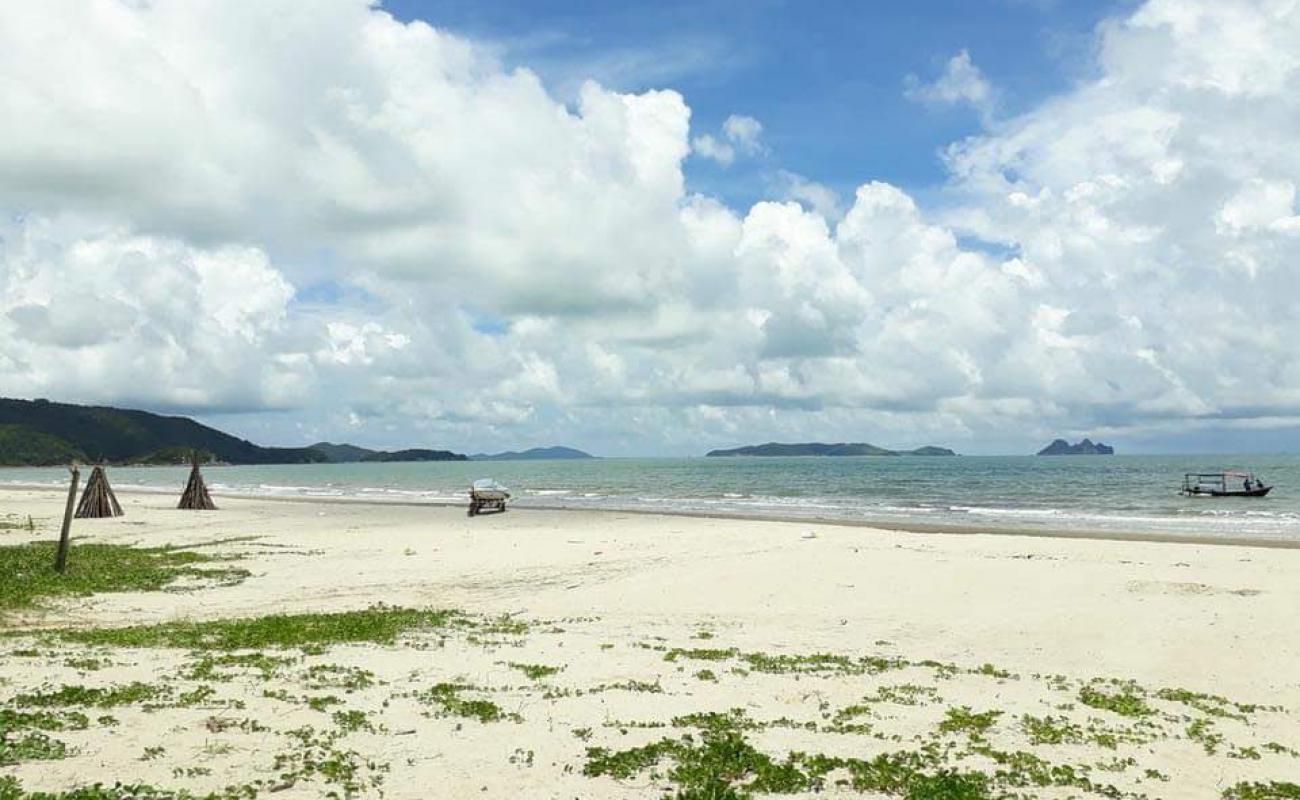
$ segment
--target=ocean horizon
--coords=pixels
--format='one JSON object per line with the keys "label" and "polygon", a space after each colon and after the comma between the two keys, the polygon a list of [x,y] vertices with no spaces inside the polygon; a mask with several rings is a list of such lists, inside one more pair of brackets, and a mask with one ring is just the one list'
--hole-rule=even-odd
{"label": "ocean horizon", "polygon": [[[464,502],[470,481],[489,476],[510,486],[517,507],[652,511],[838,521],[910,527],[946,526],[972,530],[1131,533],[1161,532],[1227,539],[1241,537],[1300,541],[1300,455],[1204,455],[1162,456],[1059,456],[671,458],[610,458],[571,460],[319,464],[204,467],[209,487],[217,494],[257,497],[328,498],[439,504]],[[1275,490],[1266,498],[1187,498],[1178,493],[1184,472],[1210,472],[1222,469],[1251,469]],[[181,492],[188,467],[111,467],[109,477],[116,488]],[[0,468],[0,485],[66,485],[66,468]]]}

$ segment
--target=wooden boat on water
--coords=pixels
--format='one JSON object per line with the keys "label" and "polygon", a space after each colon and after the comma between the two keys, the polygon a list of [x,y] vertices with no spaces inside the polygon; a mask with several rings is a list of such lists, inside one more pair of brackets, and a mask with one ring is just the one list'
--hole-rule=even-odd
{"label": "wooden boat on water", "polygon": [[506,504],[511,495],[506,487],[490,479],[480,479],[474,481],[470,489],[470,504],[468,510],[468,516],[473,516],[486,512],[505,512]]}
{"label": "wooden boat on water", "polygon": [[1250,472],[1233,470],[1216,473],[1187,473],[1184,477],[1181,493],[1190,497],[1265,497],[1273,487],[1265,485]]}

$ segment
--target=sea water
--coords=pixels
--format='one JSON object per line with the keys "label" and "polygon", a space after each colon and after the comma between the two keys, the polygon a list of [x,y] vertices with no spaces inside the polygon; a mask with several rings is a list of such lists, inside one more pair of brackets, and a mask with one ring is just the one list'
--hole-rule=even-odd
{"label": "sea water", "polygon": [[[676,458],[471,462],[382,463],[204,467],[207,482],[215,494],[288,497],[329,497],[425,503],[465,503],[470,482],[488,476],[510,486],[518,506],[712,513],[800,519],[830,519],[908,527],[944,526],[974,529],[1183,533],[1210,536],[1300,540],[1300,455],[1206,456]],[[1207,472],[1245,467],[1276,488],[1267,498],[1186,498],[1178,493],[1184,472]],[[184,467],[115,467],[109,472],[113,485],[181,492],[188,472]],[[0,485],[67,485],[65,468],[0,468]]]}

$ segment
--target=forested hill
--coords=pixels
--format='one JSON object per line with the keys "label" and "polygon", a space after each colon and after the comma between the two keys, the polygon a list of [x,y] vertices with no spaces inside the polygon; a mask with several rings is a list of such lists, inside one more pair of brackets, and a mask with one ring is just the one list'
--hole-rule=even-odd
{"label": "forested hill", "polygon": [[481,461],[532,460],[554,460],[587,459],[594,458],[590,453],[564,446],[552,446],[550,447],[537,447],[522,451],[509,451],[493,454],[487,454],[481,453],[470,456],[470,460]]}
{"label": "forested hill", "polygon": [[195,450],[204,451],[217,461],[236,464],[312,463],[326,460],[325,455],[309,448],[265,448],[183,417],[163,416],[143,411],[94,406],[84,406],[39,400],[32,401],[0,398],[0,465],[43,465],[62,464],[73,458],[83,461],[105,460],[116,463],[152,461],[159,451]]}

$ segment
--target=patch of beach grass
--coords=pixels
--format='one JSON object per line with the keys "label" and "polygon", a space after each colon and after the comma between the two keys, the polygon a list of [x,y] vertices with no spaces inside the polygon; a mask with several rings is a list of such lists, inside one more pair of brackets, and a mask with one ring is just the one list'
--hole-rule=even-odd
{"label": "patch of beach grass", "polygon": [[934,703],[939,701],[938,691],[932,687],[915,684],[881,685],[873,694],[863,698],[863,703],[886,703],[904,706],[917,706]]}
{"label": "patch of beach grass", "polygon": [[1267,783],[1257,782],[1245,782],[1239,783],[1225,790],[1222,795],[1223,800],[1300,800],[1300,784],[1289,782],[1279,782],[1271,781]]}
{"label": "patch of beach grass", "polygon": [[1144,699],[1144,693],[1136,684],[1129,682],[1114,682],[1114,691],[1109,691],[1098,684],[1091,684],[1081,687],[1078,700],[1083,704],[1095,708],[1109,711],[1126,717],[1146,717],[1157,713]]}
{"label": "patch of beach grass", "polygon": [[880,673],[909,666],[909,662],[902,659],[873,656],[852,656],[828,653],[796,654],[770,654],[758,652],[742,652],[734,648],[720,649],[675,647],[667,650],[664,656],[664,661],[675,662],[680,660],[723,661],[738,659],[751,671],[772,674],[808,674],[844,676]]}
{"label": "patch of beach grass", "polygon": [[290,787],[301,781],[318,779],[339,790],[327,792],[324,796],[349,798],[370,795],[382,785],[384,773],[389,770],[386,763],[367,758],[355,750],[336,747],[338,739],[346,733],[341,730],[319,732],[310,725],[286,732],[287,736],[298,743],[298,749],[277,755],[273,767],[280,772],[280,787]]}
{"label": "patch of beach grass", "polygon": [[81,657],[71,657],[63,660],[63,665],[81,671],[97,671],[106,667],[112,666],[112,662],[107,659],[90,656],[85,656]]}
{"label": "patch of beach grass", "polygon": [[376,681],[374,673],[361,668],[329,664],[322,664],[309,667],[303,674],[302,681],[306,688],[317,690],[329,688],[342,689],[348,693],[368,688],[374,685]]}
{"label": "patch of beach grass", "polygon": [[592,694],[610,691],[623,691],[645,693],[663,693],[663,689],[658,680],[652,682],[634,679],[603,684],[594,687],[586,692]]}
{"label": "patch of beach grass", "polygon": [[48,760],[59,760],[67,757],[68,749],[64,743],[41,732],[35,731],[12,734],[0,734],[0,766],[11,766],[25,761]]}
{"label": "patch of beach grass", "polygon": [[342,710],[333,712],[332,719],[336,726],[343,732],[353,732],[358,731],[375,732],[375,728],[370,722],[366,713],[358,710]]}
{"label": "patch of beach grass", "polygon": [[[1259,705],[1237,703],[1220,696],[1174,688],[1164,688],[1156,692],[1156,697],[1168,701],[1181,703],[1208,716],[1234,719],[1245,722],[1249,715],[1261,710]],[[1263,710],[1278,710],[1275,706]]]}
{"label": "patch of beach grass", "polygon": [[316,696],[306,695],[304,698],[304,704],[313,710],[324,713],[332,706],[338,705],[342,705],[343,701],[337,697],[332,695],[324,696]]}
{"label": "patch of beach grass", "polygon": [[125,784],[117,783],[110,785],[97,783],[61,792],[25,791],[16,777],[0,776],[0,800],[240,800],[256,797],[256,791],[251,787],[233,787],[217,792],[198,795],[183,791],[160,789],[144,784]]}
{"label": "patch of beach grass", "polygon": [[1076,744],[1084,741],[1084,732],[1081,726],[1065,717],[1038,717],[1024,714],[1020,719],[1021,730],[1027,735],[1031,744],[1038,745]]}
{"label": "patch of beach grass", "polygon": [[5,577],[0,583],[0,612],[31,607],[43,599],[64,596],[88,596],[96,593],[162,590],[183,577],[228,585],[240,582],[251,573],[238,567],[212,565],[226,559],[174,548],[138,548],[121,545],[99,544],[74,544],[70,552],[66,573],[60,574],[54,570],[56,544],[52,542],[32,542],[18,545],[0,546],[0,574]]}
{"label": "patch of beach grass", "polygon": [[11,701],[15,706],[31,708],[70,707],[88,707],[107,708],[141,703],[165,696],[170,692],[166,687],[138,682],[97,688],[78,685],[64,685],[54,689],[41,689],[34,692],[17,694]]}
{"label": "patch of beach grass", "polygon": [[546,665],[508,662],[507,666],[520,671],[531,680],[537,681],[542,679],[559,673],[564,668]]}
{"label": "patch of beach grass", "polygon": [[443,682],[411,695],[419,702],[437,708],[437,716],[455,716],[475,719],[482,723],[496,722],[506,720],[521,722],[522,718],[517,714],[505,712],[501,707],[489,700],[465,698],[461,696],[462,692],[475,690],[476,687],[465,684]]}
{"label": "patch of beach grass", "polygon": [[1208,719],[1203,718],[1194,720],[1186,727],[1185,732],[1187,738],[1200,744],[1207,755],[1214,755],[1225,741],[1225,737],[1216,731],[1213,723]]}
{"label": "patch of beach grass", "polygon": [[69,730],[83,730],[89,727],[89,719],[81,712],[24,712],[11,709],[0,709],[0,767],[33,760],[56,760],[66,757],[68,750],[65,744],[49,736],[47,732],[55,732]]}
{"label": "patch of beach grass", "polygon": [[358,643],[392,644],[400,635],[425,630],[440,629],[466,620],[459,612],[446,610],[420,610],[381,605],[358,611],[280,615],[203,621],[186,621],[127,627],[52,631],[52,635],[66,640],[85,644],[140,648],[182,648],[200,650],[259,650],[273,648],[319,649],[327,645]]}
{"label": "patch of beach grass", "polygon": [[674,725],[692,725],[699,730],[676,738],[667,737],[646,745],[623,750],[589,747],[583,771],[588,777],[605,776],[625,780],[649,772],[652,778],[665,778],[676,786],[675,797],[699,800],[743,800],[757,795],[821,792],[830,773],[843,770],[849,776],[841,780],[859,792],[921,800],[985,800],[992,797],[989,778],[981,773],[964,772],[942,766],[937,750],[882,754],[867,760],[794,752],[780,758],[764,753],[747,740],[745,732],[754,726],[742,713],[701,714],[674,719]]}
{"label": "patch of beach grass", "polygon": [[296,659],[272,656],[259,652],[251,653],[227,653],[215,654],[205,653],[190,662],[180,673],[181,677],[188,680],[230,682],[241,674],[251,670],[257,673],[262,680],[268,680],[276,676],[285,667],[295,662]]}
{"label": "patch of beach grass", "polygon": [[947,708],[944,719],[939,723],[938,730],[944,733],[964,733],[973,741],[982,741],[987,733],[994,725],[1003,712],[998,710],[976,712],[965,706]]}
{"label": "patch of beach grass", "polygon": [[666,651],[663,660],[673,662],[683,659],[716,661],[729,660],[739,655],[739,651],[733,648],[723,649],[695,648],[673,648]]}

